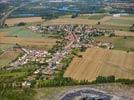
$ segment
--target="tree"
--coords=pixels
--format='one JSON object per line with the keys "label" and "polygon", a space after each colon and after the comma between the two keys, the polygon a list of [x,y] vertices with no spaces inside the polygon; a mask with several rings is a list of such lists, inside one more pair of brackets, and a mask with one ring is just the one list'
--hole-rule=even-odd
{"label": "tree", "polygon": [[129,30],[133,32],[134,32],[134,24],[131,26],[130,26]]}
{"label": "tree", "polygon": [[73,14],[71,18],[75,18],[78,17],[78,13],[74,13],[76,14]]}
{"label": "tree", "polygon": [[100,25],[101,23],[102,22],[98,22],[97,25]]}
{"label": "tree", "polygon": [[18,26],[25,26],[27,24],[23,22],[21,22],[16,25]]}

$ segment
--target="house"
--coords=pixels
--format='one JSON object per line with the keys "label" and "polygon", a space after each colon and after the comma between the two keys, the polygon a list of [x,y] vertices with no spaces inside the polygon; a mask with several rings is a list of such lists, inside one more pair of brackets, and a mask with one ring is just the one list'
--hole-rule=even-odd
{"label": "house", "polygon": [[22,87],[31,87],[31,82],[27,81],[23,82],[22,83]]}

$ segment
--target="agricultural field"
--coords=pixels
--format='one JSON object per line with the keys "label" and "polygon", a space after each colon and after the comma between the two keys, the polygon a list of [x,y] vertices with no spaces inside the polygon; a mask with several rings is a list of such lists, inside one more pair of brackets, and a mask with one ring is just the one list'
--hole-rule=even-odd
{"label": "agricultural field", "polygon": [[115,31],[115,35],[118,36],[134,36],[134,32],[121,31]]}
{"label": "agricultural field", "polygon": [[108,16],[106,16],[100,20],[101,24],[107,25],[118,26],[123,26],[121,27],[126,26],[130,26],[134,24],[134,18],[130,16],[126,16],[116,17]]}
{"label": "agricultural field", "polygon": [[14,60],[19,56],[21,52],[20,51],[16,51],[10,50],[11,51],[6,51],[0,55],[0,68],[6,66]]}
{"label": "agricultural field", "polygon": [[49,38],[47,38],[43,39],[45,38],[40,39],[28,38],[23,38],[9,37],[0,37],[0,44],[14,45],[18,44],[25,47],[33,48],[37,48],[48,49],[53,47],[56,43],[57,39]]}
{"label": "agricultural field", "polygon": [[87,15],[82,15],[77,18],[82,18],[92,20],[98,20],[98,21],[104,18],[106,16],[103,14],[91,14]]}
{"label": "agricultural field", "polygon": [[11,28],[6,29],[8,28],[2,29],[0,31],[0,46],[1,48],[6,49],[14,46],[14,45],[18,44],[25,47],[34,48],[49,49],[55,45],[57,40],[61,41],[60,40],[60,39],[51,38],[47,37],[42,37],[42,34],[33,32],[24,27],[9,27]]}
{"label": "agricultural field", "polygon": [[125,51],[114,50],[110,50],[98,48],[88,48],[86,52],[82,54],[83,57],[81,58],[75,57],[70,65],[67,69],[64,75],[64,77],[70,77],[76,80],[85,80],[92,81],[96,80],[96,77],[99,76],[109,76],[114,75],[117,79],[120,78],[130,79],[134,79],[134,64],[133,60],[134,58],[134,54],[133,52],[129,52],[129,53]]}
{"label": "agricultural field", "polygon": [[[59,18],[50,20],[46,20],[44,23],[43,21],[44,25],[52,25],[67,24],[85,24],[90,25],[96,28],[112,29],[116,30],[129,31],[130,25],[131,27],[134,23],[134,18],[132,16],[128,16],[114,17],[102,14],[85,14],[87,15],[82,15],[75,18],[71,18],[71,15],[60,16]],[[102,23],[99,25],[97,25],[98,22]]]}
{"label": "agricultural field", "polygon": [[70,18],[60,18],[56,19],[50,20],[44,22],[44,25],[55,25],[68,24],[82,24],[93,25],[97,24],[97,21],[95,20],[91,20],[80,18],[72,18],[74,19]]}
{"label": "agricultural field", "polygon": [[[7,37],[11,36],[12,37],[13,36],[14,37],[18,36],[16,37],[21,37],[30,38],[28,37],[33,38],[40,38],[43,36],[41,34],[37,33],[31,31],[25,27],[19,27],[15,26],[17,27],[11,27],[3,29],[0,30],[1,31],[0,36],[4,35],[2,36],[9,36]],[[2,35],[2,33],[3,33],[3,34]]]}
{"label": "agricultural field", "polygon": [[21,22],[28,23],[38,23],[43,21],[44,20],[40,17],[27,17],[25,18],[10,18],[6,20],[5,24],[7,24],[9,26],[13,26]]}
{"label": "agricultural field", "polygon": [[134,49],[134,37],[129,36],[123,37],[110,37],[102,36],[100,37],[96,37],[95,40],[96,42],[100,42],[98,41],[103,42],[110,42],[114,45],[114,49],[117,50],[130,51],[132,51],[133,53]]}

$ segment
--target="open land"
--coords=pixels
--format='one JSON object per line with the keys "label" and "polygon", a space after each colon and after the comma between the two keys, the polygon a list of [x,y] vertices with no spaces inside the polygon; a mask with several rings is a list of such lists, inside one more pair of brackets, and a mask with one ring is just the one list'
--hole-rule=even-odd
{"label": "open land", "polygon": [[93,20],[84,19],[80,18],[73,18],[75,19],[69,18],[58,18],[60,19],[55,19],[47,21],[44,22],[44,25],[55,25],[68,24],[82,24],[93,25],[97,24],[97,21]]}
{"label": "open land", "polygon": [[36,100],[44,100],[45,97],[45,100],[53,100],[54,97],[56,99],[54,100],[59,100],[61,95],[62,95],[67,92],[73,89],[79,89],[85,87],[90,88],[88,87],[93,88],[94,88],[105,91],[108,93],[116,95],[120,97],[122,97],[123,96],[126,100],[133,99],[134,97],[133,95],[134,87],[130,86],[130,87],[125,85],[117,84],[101,84],[99,85],[80,86],[75,86],[71,87],[73,86],[63,87],[52,87],[48,88],[36,89],[37,93],[34,97]]}
{"label": "open land", "polygon": [[0,44],[8,44],[13,45],[18,44],[25,47],[29,47],[42,48],[40,47],[44,48],[43,47],[47,49],[48,48],[54,47],[52,46],[55,45],[57,40],[58,39],[49,39],[51,38],[45,39],[37,39],[27,38],[23,38],[9,37],[0,37]]}
{"label": "open land", "polygon": [[109,76],[113,75],[117,78],[123,78],[130,79],[134,79],[134,63],[133,61],[134,57],[134,53],[130,52],[131,53],[128,53],[124,51],[110,50],[94,48],[90,48],[84,53],[82,58],[77,58],[77,57],[73,59],[72,63],[70,65],[67,69],[64,75],[66,77],[70,77],[77,80],[87,80],[91,81],[95,80],[97,76]]}
{"label": "open land", "polygon": [[28,38],[26,37],[35,38],[40,38],[43,36],[41,34],[33,32],[29,30],[25,27],[19,27],[15,26],[17,27],[11,27],[3,29],[0,30],[1,32],[1,34],[2,32],[4,36],[13,36],[17,37],[15,36],[19,37],[23,37]]}
{"label": "open land", "polygon": [[11,18],[7,19],[5,23],[9,26],[12,26],[17,24],[21,22],[28,23],[35,23],[42,22],[43,21],[41,17],[27,17],[25,18]]}
{"label": "open land", "polygon": [[[71,16],[69,15],[62,16],[57,19],[49,20],[45,21],[44,24],[45,25],[52,25],[67,24],[83,24],[90,25],[97,28],[111,29],[118,30],[129,31],[129,27],[134,23],[134,18],[130,16],[127,16],[115,17],[101,14],[97,15],[99,14],[95,15],[88,14],[86,15],[82,15],[75,18],[71,18]],[[99,25],[97,25],[98,22],[102,23]]]}
{"label": "open land", "polygon": [[20,54],[21,52],[20,51],[16,51],[10,50],[11,51],[6,51],[0,55],[0,67],[3,67],[7,65],[17,58]]}
{"label": "open land", "polygon": [[134,32],[121,31],[115,31],[115,35],[118,36],[134,36]]}
{"label": "open land", "polygon": [[48,38],[46,38],[42,37],[42,35],[38,33],[33,32],[29,30],[24,27],[12,27],[8,29],[1,29],[0,32],[1,30],[0,35],[0,44],[1,48],[12,47],[14,45],[18,44],[25,47],[35,48],[48,49],[52,47],[57,43],[55,42],[59,39],[51,38],[46,37]]}
{"label": "open land", "polygon": [[114,46],[114,49],[117,50],[131,51],[134,51],[134,37],[126,37],[126,39],[123,37],[118,37],[120,36],[116,37],[108,37],[102,36],[100,37],[96,37],[95,40],[96,42],[100,41],[98,42],[103,42],[103,43],[107,42],[111,42]]}
{"label": "open land", "polygon": [[[51,25],[72,24],[84,24],[98,28],[100,28],[116,30],[115,33],[116,36],[112,37],[105,36],[95,37],[95,41],[107,42],[111,42],[114,46],[114,50],[110,50],[98,48],[90,48],[80,54],[83,57],[75,57],[67,69],[64,74],[64,77],[70,77],[73,79],[81,81],[82,80],[94,81],[95,80],[97,76],[109,76],[113,75],[117,78],[134,79],[134,63],[133,61],[134,57],[134,53],[131,51],[134,51],[134,37],[133,32],[128,32],[129,27],[133,24],[133,18],[125,17],[114,18],[110,16],[99,15],[94,15],[90,16],[83,16],[76,18],[70,18],[70,16],[64,16],[57,19],[49,20],[43,22],[43,25]],[[12,47],[18,44],[25,48],[29,47],[30,49],[33,48],[44,49],[42,48],[49,49],[51,48],[57,43],[55,42],[60,40],[55,38],[42,37],[42,33],[37,33],[30,30],[26,27],[19,27],[15,26],[17,27],[11,27],[3,29],[0,34],[0,49],[2,48],[3,49]],[[57,88],[50,88],[34,89],[38,92],[35,96],[35,100],[50,100],[59,96],[57,93],[61,94],[68,91],[68,89],[72,89],[72,87],[61,87]],[[128,90],[123,87],[123,89],[120,89],[121,86],[118,87],[117,85],[113,86],[102,85],[97,87],[96,85],[92,86],[101,90],[107,90],[111,92],[115,92],[113,93],[120,96],[123,96],[128,99],[128,98],[132,99],[133,97],[133,87],[132,90],[128,89]],[[7,65],[17,58],[20,54],[20,52],[10,50],[10,51],[7,50],[1,54],[0,57],[0,67],[6,66]],[[16,77],[16,76],[20,77],[27,76],[28,71],[22,71],[20,72],[14,72],[0,73],[0,77]],[[11,19],[7,24],[10,26],[14,25],[23,21],[18,18],[16,19]],[[37,72],[39,71],[34,69],[32,73],[33,76],[29,76],[34,78],[35,72],[39,73]],[[33,21],[28,23],[36,22],[40,22],[36,20],[31,20],[31,21]],[[102,24],[98,25],[97,24],[99,20]],[[29,20],[24,18],[25,22]],[[52,55],[53,58],[56,58],[55,55]],[[29,81],[29,77],[27,77],[26,80]],[[126,90],[124,95],[123,91]],[[118,51],[120,50],[125,50],[123,51]],[[80,86],[76,87],[74,88],[80,88],[78,87]],[[51,65],[51,62],[48,64]],[[56,59],[57,61],[60,59]],[[31,71],[32,69],[30,65]],[[42,19],[39,20],[42,21]]]}

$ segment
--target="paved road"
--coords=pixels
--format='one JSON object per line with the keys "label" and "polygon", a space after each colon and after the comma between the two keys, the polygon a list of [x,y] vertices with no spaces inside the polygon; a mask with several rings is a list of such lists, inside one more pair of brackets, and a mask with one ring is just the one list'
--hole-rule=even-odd
{"label": "paved road", "polygon": [[18,9],[27,5],[31,3],[38,2],[36,1],[27,3],[23,4],[19,5],[21,6],[15,7],[11,10],[9,11],[1,18],[0,23],[0,27],[4,27],[5,23],[6,20],[11,13]]}

